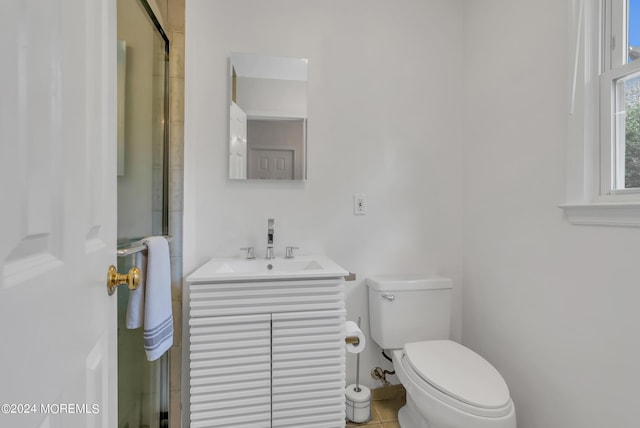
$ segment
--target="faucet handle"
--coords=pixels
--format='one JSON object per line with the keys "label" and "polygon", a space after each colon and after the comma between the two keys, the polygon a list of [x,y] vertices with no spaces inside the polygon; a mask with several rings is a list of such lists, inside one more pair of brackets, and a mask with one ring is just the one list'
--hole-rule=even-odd
{"label": "faucet handle", "polygon": [[270,260],[275,258],[272,246],[267,246],[266,251],[265,259]]}
{"label": "faucet handle", "polygon": [[246,252],[246,259],[250,260],[255,259],[255,254],[254,247],[244,247],[239,249]]}
{"label": "faucet handle", "polygon": [[292,246],[288,246],[287,248],[286,246],[285,258],[290,259],[294,258],[293,251],[299,249],[299,247]]}

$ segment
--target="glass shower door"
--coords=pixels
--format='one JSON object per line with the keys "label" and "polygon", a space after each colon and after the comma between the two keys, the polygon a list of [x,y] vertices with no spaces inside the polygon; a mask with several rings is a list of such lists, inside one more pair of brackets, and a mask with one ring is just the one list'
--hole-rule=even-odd
{"label": "glass shower door", "polygon": [[[126,272],[135,265],[136,253],[122,250],[141,246],[140,239],[150,236],[167,234],[168,226],[167,200],[168,154],[168,39],[146,0],[118,0],[118,243],[119,249],[118,272]],[[144,350],[143,329],[126,329],[126,318],[129,290],[125,287],[119,287],[118,294],[118,428],[168,428],[169,391],[168,354],[155,361],[148,361]]]}

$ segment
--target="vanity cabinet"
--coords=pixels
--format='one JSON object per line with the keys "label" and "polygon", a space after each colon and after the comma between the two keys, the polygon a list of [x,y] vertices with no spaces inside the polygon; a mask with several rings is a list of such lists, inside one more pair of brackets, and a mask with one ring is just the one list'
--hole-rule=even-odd
{"label": "vanity cabinet", "polygon": [[216,427],[271,428],[334,428],[344,426],[345,418],[345,335],[344,282],[342,278],[321,279],[193,283],[189,283],[189,315],[190,415],[192,428]]}

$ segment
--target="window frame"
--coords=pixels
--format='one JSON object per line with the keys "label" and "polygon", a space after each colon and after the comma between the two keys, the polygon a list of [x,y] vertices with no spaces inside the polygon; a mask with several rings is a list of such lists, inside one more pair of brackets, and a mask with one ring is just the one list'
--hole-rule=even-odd
{"label": "window frame", "polygon": [[624,107],[619,105],[621,92],[616,81],[640,72],[640,61],[627,62],[628,54],[628,30],[626,25],[628,21],[627,8],[623,5],[629,0],[602,0],[600,21],[603,29],[601,33],[602,64],[599,80],[600,92],[600,198],[605,199],[640,201],[640,188],[625,188],[624,177],[624,147],[620,149],[617,137],[619,133],[624,134],[625,129],[614,121],[615,111],[619,111]]}

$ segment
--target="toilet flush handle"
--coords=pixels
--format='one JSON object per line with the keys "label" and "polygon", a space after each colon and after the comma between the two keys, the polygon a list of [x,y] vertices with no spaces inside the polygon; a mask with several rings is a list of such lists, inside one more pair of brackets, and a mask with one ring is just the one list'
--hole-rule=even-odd
{"label": "toilet flush handle", "polygon": [[381,293],[381,296],[386,299],[392,302],[395,300],[395,295],[393,295],[385,293]]}

